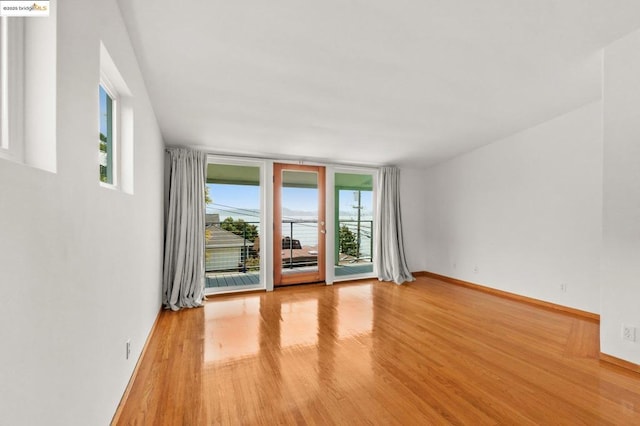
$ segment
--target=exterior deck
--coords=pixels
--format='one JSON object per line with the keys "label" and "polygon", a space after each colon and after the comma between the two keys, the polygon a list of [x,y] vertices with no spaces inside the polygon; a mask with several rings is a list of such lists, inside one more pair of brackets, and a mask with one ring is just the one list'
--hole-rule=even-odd
{"label": "exterior deck", "polygon": [[244,273],[240,272],[216,273],[207,273],[206,277],[205,288],[228,287],[236,287],[256,285],[259,284],[259,271],[249,272]]}
{"label": "exterior deck", "polygon": [[[259,271],[245,272],[247,273],[239,272],[206,273],[206,279],[205,288],[234,287],[253,286],[259,284]],[[335,267],[335,276],[341,278],[351,275],[359,275],[373,272],[373,267],[372,263],[358,263],[360,264],[340,265]]]}

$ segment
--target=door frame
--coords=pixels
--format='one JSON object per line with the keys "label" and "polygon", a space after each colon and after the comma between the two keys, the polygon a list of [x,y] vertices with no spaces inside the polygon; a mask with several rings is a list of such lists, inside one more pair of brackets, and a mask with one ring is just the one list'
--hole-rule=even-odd
{"label": "door frame", "polygon": [[331,195],[327,200],[327,229],[332,230],[327,232],[327,246],[332,248],[327,253],[327,262],[326,283],[331,284],[346,281],[373,278],[377,277],[377,268],[375,262],[373,262],[373,271],[369,273],[344,275],[339,277],[335,275],[335,254],[333,248],[336,243],[336,231],[340,224],[336,222],[335,213],[336,206],[335,187],[335,174],[340,173],[371,175],[372,179],[373,194],[372,199],[373,209],[372,213],[373,223],[372,235],[373,241],[373,249],[372,256],[374,259],[377,255],[377,237],[376,226],[378,218],[376,208],[378,195],[377,190],[377,169],[373,168],[356,166],[337,165],[327,166],[327,188],[331,191]]}
{"label": "door frame", "polygon": [[270,254],[268,248],[271,244],[271,234],[268,230],[268,224],[271,222],[269,197],[268,178],[270,170],[270,165],[268,161],[255,158],[249,158],[230,156],[215,154],[207,154],[207,168],[209,164],[233,165],[259,168],[260,183],[259,188],[260,197],[259,206],[260,212],[259,216],[260,226],[260,261],[259,284],[234,287],[215,287],[205,288],[205,295],[211,295],[261,290],[263,289],[268,291],[273,290],[273,284],[269,278],[271,270]]}
{"label": "door frame", "polygon": [[[275,159],[255,157],[246,157],[213,153],[208,153],[208,163],[215,163],[260,166],[261,192],[261,201],[260,205],[261,215],[261,224],[264,230],[260,240],[260,284],[255,287],[248,286],[236,289],[220,289],[210,289],[206,294],[217,293],[233,293],[263,289],[269,292],[274,290],[274,259],[281,250],[281,240],[278,250],[270,250],[275,247],[273,238],[275,223],[273,215],[274,211],[274,172],[273,168],[276,163],[292,166],[300,163],[285,159]],[[333,250],[326,251],[326,247],[331,247],[335,245],[333,228],[337,225],[334,217],[335,201],[333,196],[325,197],[325,219],[327,232],[325,236],[325,283],[329,285],[340,281],[375,277],[378,271],[374,264],[374,274],[335,277],[334,270],[334,255]],[[323,166],[325,170],[325,190],[334,191],[334,173],[372,173],[374,181],[374,206],[376,205],[377,191],[377,168],[373,167],[346,165],[334,163],[305,162],[305,164],[316,166]],[[377,251],[377,234],[374,232],[374,258]],[[377,220],[376,212],[374,207],[374,224]]]}
{"label": "door frame", "polygon": [[[273,267],[274,287],[297,284],[320,282],[325,282],[326,266],[326,237],[327,233],[326,210],[326,170],[325,166],[281,163],[273,162],[273,169]],[[318,264],[317,271],[303,272],[291,274],[282,274],[282,259],[280,254],[282,250],[282,189],[282,170],[310,172],[316,172],[318,177]]]}

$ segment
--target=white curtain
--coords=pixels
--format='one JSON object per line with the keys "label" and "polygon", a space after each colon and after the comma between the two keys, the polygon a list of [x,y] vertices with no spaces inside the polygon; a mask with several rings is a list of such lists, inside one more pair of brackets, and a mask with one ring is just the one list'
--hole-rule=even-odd
{"label": "white curtain", "polygon": [[400,204],[400,169],[393,167],[383,167],[378,171],[377,212],[377,255],[375,259],[379,281],[392,281],[398,284],[415,280],[408,268],[405,257],[403,243],[402,222]]}
{"label": "white curtain", "polygon": [[204,298],[204,275],[205,183],[207,161],[206,153],[179,148],[167,149],[170,164],[169,177],[168,211],[166,219],[163,282],[163,307],[176,311],[182,308],[202,306]]}

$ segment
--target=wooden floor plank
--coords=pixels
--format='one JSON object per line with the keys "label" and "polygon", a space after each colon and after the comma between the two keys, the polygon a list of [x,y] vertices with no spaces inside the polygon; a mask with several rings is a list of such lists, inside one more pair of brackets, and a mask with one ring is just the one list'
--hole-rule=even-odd
{"label": "wooden floor plank", "polygon": [[500,297],[426,277],[420,277],[415,282],[401,286],[372,280],[326,286],[304,286],[283,288],[270,293],[239,294],[209,297],[204,308],[162,313],[119,417],[119,425],[297,424],[516,424],[521,425],[560,424],[640,424],[640,375],[598,361],[599,345],[598,325],[593,321]]}

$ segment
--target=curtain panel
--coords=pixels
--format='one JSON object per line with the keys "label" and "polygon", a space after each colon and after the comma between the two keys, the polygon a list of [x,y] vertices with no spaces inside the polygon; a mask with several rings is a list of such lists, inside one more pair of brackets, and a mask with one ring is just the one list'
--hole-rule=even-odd
{"label": "curtain panel", "polygon": [[395,167],[384,167],[379,169],[378,178],[377,227],[377,254],[375,261],[379,281],[392,281],[398,284],[415,280],[407,266],[403,243],[402,222],[400,202],[400,170]]}
{"label": "curtain panel", "polygon": [[204,265],[205,193],[207,157],[206,153],[180,148],[171,148],[167,150],[169,158],[169,170],[168,209],[166,218],[163,279],[163,304],[165,308],[176,311],[182,308],[186,308],[202,306],[204,298]]}

